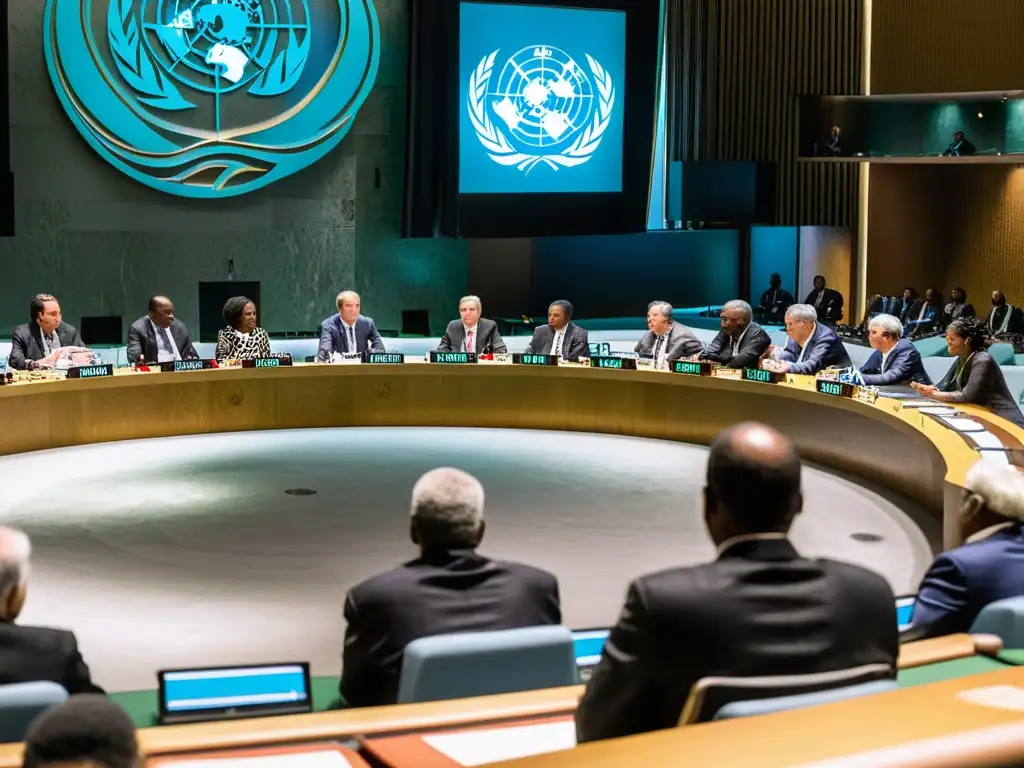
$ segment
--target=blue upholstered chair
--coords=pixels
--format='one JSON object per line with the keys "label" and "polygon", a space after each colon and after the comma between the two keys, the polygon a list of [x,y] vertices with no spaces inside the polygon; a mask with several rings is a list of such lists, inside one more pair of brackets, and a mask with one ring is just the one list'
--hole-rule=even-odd
{"label": "blue upholstered chair", "polygon": [[683,725],[715,719],[728,719],[803,707],[897,689],[893,668],[890,664],[878,663],[842,670],[804,675],[749,677],[714,677],[702,678],[693,686],[683,709],[679,723]]}
{"label": "blue upholstered chair", "polygon": [[404,652],[397,703],[443,700],[572,685],[578,682],[571,630],[560,626],[544,626],[500,631],[447,634],[418,639],[407,646]]}
{"label": "blue upholstered chair", "polygon": [[0,686],[0,743],[18,742],[22,741],[29,725],[35,718],[50,707],[66,701],[68,697],[67,691],[57,683],[49,682],[28,682]]}
{"label": "blue upholstered chair", "polygon": [[1016,366],[1015,350],[1011,344],[1007,343],[994,343],[988,350],[998,365],[1003,366]]}
{"label": "blue upholstered chair", "polygon": [[1009,649],[1024,649],[1024,596],[1019,596],[998,601],[990,604],[983,608],[975,620],[970,630],[970,634],[988,634],[995,635],[1001,638],[1005,647]]}

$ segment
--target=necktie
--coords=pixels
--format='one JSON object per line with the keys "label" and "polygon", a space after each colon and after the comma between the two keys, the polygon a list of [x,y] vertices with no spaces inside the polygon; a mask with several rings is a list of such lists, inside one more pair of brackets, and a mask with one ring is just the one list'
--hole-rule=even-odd
{"label": "necktie", "polygon": [[348,335],[348,353],[354,353],[357,351],[355,338],[354,331],[354,327],[347,327]]}
{"label": "necktie", "polygon": [[823,290],[819,292],[819,293],[815,303],[815,306],[820,308],[824,296],[824,292]]}
{"label": "necktie", "polygon": [[560,356],[562,355],[562,345],[563,331],[559,330],[556,335],[552,353],[553,354]]}
{"label": "necktie", "polygon": [[173,343],[171,337],[169,333],[169,329],[165,328],[160,329],[167,352],[173,355],[177,360],[178,356],[174,352],[174,348]]}
{"label": "necktie", "polygon": [[465,344],[466,346],[466,352],[471,353],[475,352],[474,342],[473,341],[473,330],[467,331]]}
{"label": "necktie", "polygon": [[660,351],[664,338],[665,337],[659,336],[655,345],[653,353],[653,363],[656,368],[658,367],[660,362],[659,359]]}

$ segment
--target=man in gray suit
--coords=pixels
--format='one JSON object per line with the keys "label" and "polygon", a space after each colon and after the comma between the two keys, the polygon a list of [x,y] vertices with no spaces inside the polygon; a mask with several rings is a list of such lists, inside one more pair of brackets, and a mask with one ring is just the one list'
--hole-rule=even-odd
{"label": "man in gray suit", "polygon": [[656,301],[649,304],[647,316],[649,330],[636,345],[635,352],[641,357],[652,358],[655,368],[665,368],[672,362],[700,354],[704,349],[703,345],[690,329],[680,323],[674,322],[672,306],[665,301]]}
{"label": "man in gray suit", "polygon": [[31,322],[15,327],[12,333],[12,345],[8,362],[11,368],[17,370],[34,370],[54,367],[62,354],[75,355],[88,352],[77,329],[63,321],[59,304],[54,296],[47,294],[37,294],[30,303],[30,314]]}
{"label": "man in gray suit", "polygon": [[461,299],[459,305],[460,319],[450,322],[437,348],[437,352],[459,352],[505,354],[507,349],[495,322],[481,317],[482,305],[478,296],[468,295]]}
{"label": "man in gray suit", "polygon": [[175,318],[173,302],[167,296],[154,296],[149,301],[147,315],[136,321],[129,329],[127,337],[126,354],[130,363],[160,363],[180,360],[197,359],[199,356],[192,343],[186,326]]}
{"label": "man in gray suit", "polygon": [[524,351],[529,354],[554,354],[567,361],[576,362],[581,357],[589,357],[589,337],[587,331],[571,322],[573,307],[570,302],[563,300],[552,302],[548,311],[548,323],[535,329],[534,336]]}

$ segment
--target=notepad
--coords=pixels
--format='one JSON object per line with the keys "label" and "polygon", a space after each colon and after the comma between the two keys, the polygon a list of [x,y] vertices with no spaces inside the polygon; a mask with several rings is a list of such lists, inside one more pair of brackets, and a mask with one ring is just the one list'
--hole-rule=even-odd
{"label": "notepad", "polygon": [[467,731],[451,734],[442,734],[422,737],[425,743],[462,766],[477,766],[489,763],[571,749],[576,746],[575,725],[572,720],[560,722],[503,728]]}
{"label": "notepad", "polygon": [[935,401],[928,399],[921,399],[917,400],[905,400],[901,401],[902,408],[921,408],[935,405]]}
{"label": "notepad", "polygon": [[1004,447],[1000,439],[992,433],[984,431],[978,432],[970,432],[965,436],[981,448],[992,449],[999,449]]}
{"label": "notepad", "polygon": [[246,757],[204,758],[193,760],[183,759],[177,762],[161,763],[159,768],[351,768],[349,761],[337,750],[324,750],[313,752],[302,752]]}
{"label": "notepad", "polygon": [[1011,462],[1009,456],[1004,451],[992,450],[981,451],[981,456],[982,460],[994,462],[1000,464],[1009,466]]}
{"label": "notepad", "polygon": [[954,416],[958,413],[957,409],[943,406],[937,406],[935,407],[923,407],[918,410],[919,413],[937,416]]}
{"label": "notepad", "polygon": [[950,427],[960,432],[979,432],[984,431],[984,427],[980,424],[970,419],[965,418],[945,417],[941,417],[941,421],[945,423]]}
{"label": "notepad", "polygon": [[968,703],[1011,711],[1024,712],[1024,688],[1011,685],[998,685],[968,690],[957,694],[957,698]]}

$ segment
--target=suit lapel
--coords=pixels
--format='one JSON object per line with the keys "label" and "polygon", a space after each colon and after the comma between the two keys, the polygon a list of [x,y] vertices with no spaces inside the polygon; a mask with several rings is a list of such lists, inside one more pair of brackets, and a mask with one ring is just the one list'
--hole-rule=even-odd
{"label": "suit lapel", "polygon": [[454,352],[462,351],[465,341],[465,330],[462,322],[459,322],[451,334],[450,338],[452,350]]}

